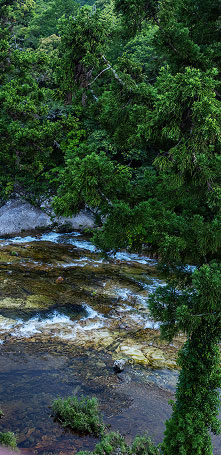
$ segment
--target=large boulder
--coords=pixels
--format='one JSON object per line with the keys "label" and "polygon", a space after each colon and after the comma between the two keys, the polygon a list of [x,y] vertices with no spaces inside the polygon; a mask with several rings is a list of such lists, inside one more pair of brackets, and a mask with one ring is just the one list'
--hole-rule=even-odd
{"label": "large boulder", "polygon": [[67,218],[59,217],[61,218],[52,217],[40,209],[33,206],[27,202],[16,198],[10,200],[0,208],[0,235],[9,235],[21,233],[23,231],[28,231],[39,228],[48,228],[56,223],[60,226],[68,224],[69,228],[74,229],[78,229],[91,228],[95,226],[94,216],[88,211],[81,211],[76,217]]}

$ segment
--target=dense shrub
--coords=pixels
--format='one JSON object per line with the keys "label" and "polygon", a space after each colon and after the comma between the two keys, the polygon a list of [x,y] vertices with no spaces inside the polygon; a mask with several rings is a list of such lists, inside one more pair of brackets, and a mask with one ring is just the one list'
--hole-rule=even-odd
{"label": "dense shrub", "polygon": [[16,437],[13,432],[4,432],[6,433],[1,432],[0,435],[0,444],[3,446],[9,447],[13,449],[15,449],[17,448]]}
{"label": "dense shrub", "polygon": [[131,446],[127,445],[124,438],[118,433],[111,433],[104,436],[102,440],[96,446],[93,452],[82,451],[77,454],[80,455],[139,455],[159,455],[159,451],[157,447],[155,447],[149,438],[145,436],[137,436],[134,440]]}
{"label": "dense shrub", "polygon": [[55,418],[61,422],[64,427],[69,427],[81,433],[86,433],[93,434],[97,436],[103,433],[104,428],[98,409],[98,402],[96,398],[91,398],[82,397],[79,399],[75,396],[64,399],[59,398],[54,401],[52,407]]}

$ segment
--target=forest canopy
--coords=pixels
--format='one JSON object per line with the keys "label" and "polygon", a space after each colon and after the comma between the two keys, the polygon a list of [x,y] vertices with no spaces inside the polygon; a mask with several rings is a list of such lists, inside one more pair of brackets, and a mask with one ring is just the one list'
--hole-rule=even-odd
{"label": "forest canopy", "polygon": [[220,250],[220,103],[218,12],[219,1],[167,0],[156,2],[117,0],[99,0],[95,2],[82,2],[55,0],[50,2],[41,0],[13,1],[1,2],[1,55],[1,78],[0,97],[2,106],[0,124],[1,139],[0,154],[2,201],[17,193],[37,204],[44,198],[54,197],[54,209],[60,214],[71,215],[87,205],[101,220],[104,215],[106,220],[94,239],[103,250],[129,246],[139,248],[145,243],[162,257],[173,262],[190,260],[200,264],[216,257]]}

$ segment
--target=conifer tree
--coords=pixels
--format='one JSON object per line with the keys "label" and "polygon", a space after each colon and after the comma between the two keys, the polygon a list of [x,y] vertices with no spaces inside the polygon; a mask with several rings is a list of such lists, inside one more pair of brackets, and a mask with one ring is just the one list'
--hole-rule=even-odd
{"label": "conifer tree", "polygon": [[175,286],[159,289],[152,297],[150,304],[151,313],[155,319],[161,321],[161,331],[164,338],[171,342],[174,335],[181,331],[187,335],[187,340],[179,353],[178,364],[181,368],[176,393],[176,401],[173,405],[172,417],[166,423],[166,429],[162,449],[164,455],[213,455],[210,433],[220,434],[220,422],[217,417],[220,407],[219,390],[221,383],[221,374],[219,344],[221,337],[221,313],[220,309],[221,291],[221,264],[214,263],[210,265],[204,265],[193,274],[192,284],[181,294]]}
{"label": "conifer tree", "polygon": [[[185,265],[188,256],[194,258],[200,265],[212,258],[217,258],[210,265],[206,264],[193,274],[191,285],[181,288],[177,285],[157,291],[151,300],[150,307],[153,317],[162,323],[161,328],[162,335],[169,340],[181,331],[187,334],[187,340],[179,356],[179,364],[181,369],[172,416],[168,422],[162,447],[163,455],[212,455],[210,432],[219,433],[220,425],[217,416],[219,409],[219,389],[221,385],[221,378],[219,344],[221,339],[221,324],[220,301],[221,293],[220,252],[221,247],[220,224],[220,145],[219,132],[220,116],[218,65],[218,51],[219,47],[217,14],[219,5],[216,0],[209,2],[173,0],[160,1],[157,17],[158,29],[156,36],[156,46],[167,64],[158,76],[155,85],[155,102],[152,108],[147,109],[146,120],[143,124],[143,132],[149,141],[158,141],[160,151],[154,163],[158,170],[157,199],[162,203],[162,218],[156,226],[156,205],[153,211],[147,201],[149,220],[143,222],[143,240],[154,241],[154,231],[164,224],[160,237],[155,234],[155,248],[159,251],[162,259],[170,265],[179,263]],[[129,214],[133,222],[133,212],[139,213],[137,208]],[[108,220],[106,225],[110,226],[112,220]],[[138,218],[142,225],[142,217]]]}

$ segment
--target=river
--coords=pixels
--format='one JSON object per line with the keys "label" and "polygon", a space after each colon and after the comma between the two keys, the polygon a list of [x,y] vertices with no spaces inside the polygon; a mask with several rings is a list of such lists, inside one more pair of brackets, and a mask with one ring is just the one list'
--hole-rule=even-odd
{"label": "river", "polygon": [[[159,327],[150,317],[147,306],[149,293],[158,287],[165,285],[164,277],[157,272],[156,261],[144,255],[126,252],[119,252],[104,259],[101,254],[87,238],[79,232],[65,233],[50,232],[24,234],[23,236],[0,240],[0,266],[1,270],[0,293],[0,345],[1,367],[0,378],[1,406],[5,415],[0,421],[0,431],[13,431],[16,435],[21,453],[52,454],[73,454],[80,450],[91,450],[96,442],[95,438],[78,435],[61,427],[51,416],[51,403],[58,395],[64,397],[70,394],[96,396],[99,400],[105,424],[109,425],[111,430],[119,430],[129,442],[137,434],[147,432],[157,444],[162,440],[165,421],[172,411],[167,401],[173,397],[177,380],[176,359],[178,350],[182,345],[185,337],[179,336],[169,345],[160,340]],[[127,361],[124,372],[116,374],[113,368],[114,360],[122,358]],[[220,438],[214,438],[214,455],[220,454]]]}

